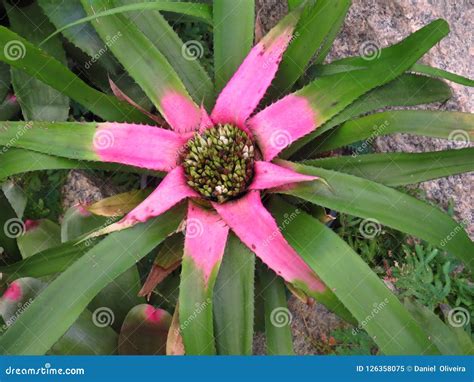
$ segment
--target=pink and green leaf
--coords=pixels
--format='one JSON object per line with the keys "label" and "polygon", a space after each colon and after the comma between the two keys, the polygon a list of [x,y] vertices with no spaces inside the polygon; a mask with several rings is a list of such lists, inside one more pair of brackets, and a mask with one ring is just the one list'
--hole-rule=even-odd
{"label": "pink and green leaf", "polygon": [[[165,57],[156,47],[138,28],[135,24],[124,16],[119,14],[115,14],[96,19],[91,22],[103,40],[107,42],[107,37],[118,36],[110,46],[111,50],[133,79],[137,82],[174,130],[181,132],[192,131],[198,127],[200,119],[199,107],[194,103],[174,69]],[[81,0],[87,15],[93,16],[103,11],[111,9],[111,3],[105,0]]]}
{"label": "pink and green leaf", "polygon": [[263,190],[288,185],[299,182],[311,181],[317,179],[314,177],[308,176],[304,174],[300,174],[289,169],[270,162],[260,161],[256,161],[254,167],[254,176],[252,182],[249,187],[250,190]]}
{"label": "pink and green leaf", "polygon": [[265,159],[270,161],[281,151],[299,139],[310,133],[341,111],[365,93],[398,77],[443,37],[449,32],[449,28],[445,20],[437,20],[414,33],[401,42],[382,51],[382,56],[387,55],[391,58],[383,61],[372,61],[367,69],[318,78],[302,89],[285,97],[261,111],[249,121],[249,125],[255,134]]}
{"label": "pink and green leaf", "polygon": [[186,233],[182,266],[179,300],[179,313],[181,332],[184,342],[186,354],[203,355],[216,353],[213,324],[213,291],[216,279],[225,249],[229,229],[216,213],[210,210],[206,210],[194,203],[189,203],[186,224]]}
{"label": "pink and green leaf", "polygon": [[243,128],[247,119],[255,110],[271,83],[274,77],[283,54],[289,43],[292,37],[294,28],[299,16],[299,11],[294,11],[288,15],[281,21],[261,40],[254,46],[233,76],[218,96],[216,103],[211,115],[212,120],[217,123],[232,123]]}
{"label": "pink and green leaf", "polygon": [[[262,204],[260,193],[256,191],[251,191],[238,200],[222,204],[212,203],[218,213],[245,245],[271,269],[286,281],[305,294],[321,302],[342,315],[350,316],[337,301],[332,293],[319,278],[306,264],[284,238],[281,232],[286,227],[278,226],[273,217]],[[288,218],[299,213],[296,208]],[[254,228],[258,226],[258,231]]]}

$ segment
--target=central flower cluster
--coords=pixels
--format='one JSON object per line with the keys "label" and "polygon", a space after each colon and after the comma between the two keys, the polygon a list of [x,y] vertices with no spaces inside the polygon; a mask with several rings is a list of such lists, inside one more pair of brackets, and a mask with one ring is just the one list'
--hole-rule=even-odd
{"label": "central flower cluster", "polygon": [[255,150],[252,141],[246,132],[230,124],[214,126],[195,136],[187,143],[183,157],[183,163],[188,185],[201,194],[204,198],[222,203],[237,196],[245,191],[250,182],[253,175],[254,159]]}

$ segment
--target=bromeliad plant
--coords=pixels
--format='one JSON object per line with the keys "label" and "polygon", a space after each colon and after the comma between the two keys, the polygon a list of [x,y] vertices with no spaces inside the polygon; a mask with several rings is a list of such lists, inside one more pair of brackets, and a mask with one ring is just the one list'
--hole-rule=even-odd
{"label": "bromeliad plant", "polygon": [[[436,208],[398,191],[393,187],[473,170],[472,148],[420,154],[390,153],[319,158],[318,154],[382,135],[403,132],[442,138],[472,137],[474,117],[466,113],[398,110],[359,116],[386,106],[406,106],[448,99],[450,89],[438,79],[406,72],[419,72],[471,85],[471,80],[415,63],[450,31],[445,21],[438,19],[395,45],[381,50],[377,58],[354,57],[322,65],[349,6],[349,1],[290,2],[291,12],[252,48],[254,2],[215,1],[212,6],[198,3],[89,0],[67,2],[79,16],[69,26],[54,1],[38,0],[38,4],[59,31],[86,54],[94,50],[75,28],[90,28],[89,20],[109,48],[87,64],[116,65],[109,49],[161,114],[157,117],[139,96],[134,100],[111,81],[114,97],[93,89],[46,51],[59,38],[56,33],[39,47],[9,29],[0,28],[0,59],[78,102],[100,118],[118,122],[1,122],[2,177],[26,171],[56,168],[94,168],[144,172],[163,179],[147,198],[106,203],[90,210],[101,213],[105,207],[126,214],[121,219],[64,244],[32,257],[38,264],[50,262],[37,276],[60,273],[38,296],[0,339],[4,354],[44,354],[55,344],[102,289],[161,244],[174,250],[159,250],[141,295],[151,294],[160,282],[181,266],[178,299],[168,338],[168,352],[192,354],[252,354],[255,256],[265,264],[257,266],[257,283],[264,305],[268,353],[292,353],[288,327],[279,324],[278,315],[286,304],[282,279],[293,293],[305,301],[321,303],[340,316],[369,333],[384,354],[425,354],[469,352],[469,348],[452,329],[443,325],[444,339],[436,337],[439,318],[417,313],[417,307],[403,305],[359,256],[320,220],[323,207],[359,216],[371,224],[386,225],[441,246],[464,262],[466,268],[473,270],[473,245],[462,226]],[[214,26],[214,75],[216,95],[206,73],[158,12],[135,13],[149,8],[187,14]],[[34,272],[33,260],[24,259],[1,268],[10,278]],[[152,311],[139,315],[142,325],[161,321],[165,315]],[[12,40],[25,50],[17,58],[9,50]],[[13,6],[8,11],[13,31],[17,14]]]}

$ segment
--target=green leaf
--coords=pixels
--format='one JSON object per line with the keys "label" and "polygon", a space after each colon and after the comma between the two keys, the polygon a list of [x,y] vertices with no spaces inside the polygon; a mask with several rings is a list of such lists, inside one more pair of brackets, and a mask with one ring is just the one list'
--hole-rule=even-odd
{"label": "green leaf", "polygon": [[10,120],[15,119],[15,117],[19,114],[20,110],[21,110],[17,99],[15,96],[10,96],[12,97],[7,97],[0,105],[0,120]]}
{"label": "green leaf", "polygon": [[281,161],[296,171],[316,176],[323,178],[325,182],[317,181],[302,183],[282,192],[308,201],[319,205],[366,219],[368,223],[375,224],[379,229],[381,224],[388,226],[427,241],[435,246],[440,246],[460,259],[470,270],[474,270],[474,244],[465,232],[463,223],[458,223],[437,208],[396,190],[369,180],[334,171]]}
{"label": "green leaf", "polygon": [[49,355],[115,355],[117,352],[118,336],[116,332],[108,326],[103,326],[97,319],[97,312],[95,315],[87,309],[82,312],[74,323],[67,331],[51,348],[47,353]]}
{"label": "green leaf", "polygon": [[357,155],[357,152],[350,156],[331,157],[305,161],[303,164],[350,174],[377,182],[389,186],[397,186],[418,183],[437,178],[449,176],[466,172],[474,171],[474,148],[466,148],[464,149],[422,153],[389,153],[377,154]]}
{"label": "green leaf", "polygon": [[[416,354],[438,354],[437,348],[430,341],[422,328],[365,262],[341,239],[331,229],[305,213],[300,213],[289,225],[285,226],[283,233],[289,242],[306,262],[321,278],[328,287],[332,289],[341,302],[347,307],[359,322],[357,330],[364,330],[368,332],[385,355]],[[272,201],[270,209],[278,221],[283,221],[285,213],[293,208],[281,199],[276,199]]]}
{"label": "green leaf", "polygon": [[[135,24],[122,15],[114,14],[109,16],[93,20],[92,24],[103,40],[107,42],[110,49],[128,72],[166,119],[162,104],[163,96],[170,92],[175,92],[187,98],[189,97],[188,93],[173,67],[156,47],[138,28]],[[102,11],[111,9],[111,3],[107,0],[81,0],[84,8],[89,16],[93,16]]]}
{"label": "green leaf", "polygon": [[474,80],[446,71],[442,70],[443,69],[434,68],[428,65],[420,64],[416,63],[411,67],[411,71],[430,75],[435,77],[439,77],[463,85],[473,87],[474,85]]}
{"label": "green leaf", "polygon": [[179,290],[179,315],[180,329],[187,354],[192,355],[215,355],[216,351],[213,324],[213,289],[220,264],[216,266],[210,275],[206,286],[205,283],[203,273],[190,256],[184,256],[182,262],[182,266]]}
{"label": "green leaf", "polygon": [[12,281],[21,277],[32,277],[39,278],[61,272],[65,270],[88,251],[96,244],[97,240],[91,240],[79,245],[74,242],[68,242],[53,248],[50,248],[35,255],[9,265],[0,267],[0,272],[6,275],[6,281]]}
{"label": "green leaf", "polygon": [[[308,158],[315,154],[315,149],[319,143],[323,142],[331,136],[332,132],[328,130],[355,117],[369,112],[388,107],[399,106],[410,106],[435,102],[442,102],[448,100],[451,96],[451,91],[449,86],[442,81],[423,76],[408,74],[402,74],[401,76],[385,85],[374,89],[361,97],[315,131],[307,136],[301,139],[300,146],[308,142],[311,142],[298,151],[297,158]],[[286,158],[297,150],[292,146],[285,151]]]}
{"label": "green leaf", "polygon": [[[195,102],[199,104],[203,103],[206,107],[211,108],[214,97],[214,89],[213,84],[208,74],[199,62],[198,56],[202,54],[202,47],[198,46],[198,54],[191,57],[191,58],[182,53],[186,47],[191,48],[194,41],[184,43],[162,15],[158,12],[147,12],[139,11],[124,15],[128,18],[133,21],[136,25],[167,59],[180,77]],[[140,0],[115,0],[115,3],[122,5],[141,2]]]}
{"label": "green leaf", "polygon": [[431,339],[431,340],[438,348],[443,355],[450,355],[473,354],[474,350],[473,344],[468,335],[464,332],[468,338],[467,344],[464,344],[459,338],[455,330],[444,323],[436,314],[426,307],[417,302],[406,299],[404,305],[424,329]]}
{"label": "green leaf", "polygon": [[[0,191],[0,254],[1,252],[0,260],[1,265],[8,264],[16,260],[21,259],[21,254],[18,248],[16,238],[23,232],[24,226],[21,220],[17,216],[15,211],[2,189]],[[18,232],[15,227],[19,227]]]}
{"label": "green leaf", "polygon": [[22,218],[27,204],[27,197],[25,193],[22,188],[16,185],[14,181],[7,181],[1,185],[2,190],[15,212],[17,217]]}
{"label": "green leaf", "polygon": [[243,61],[252,47],[254,34],[255,15],[255,5],[253,0],[214,0],[213,5],[214,35],[214,77],[216,92],[220,92],[230,79]]}
{"label": "green leaf", "polygon": [[27,258],[45,250],[56,246],[61,243],[60,236],[60,227],[55,223],[47,219],[43,219],[38,221],[33,221],[24,234],[17,238],[17,242],[22,255],[23,259]]}
{"label": "green leaf", "polygon": [[306,1],[307,0],[287,0],[288,6],[289,11],[291,11],[295,9],[300,6],[300,5]]}
{"label": "green leaf", "polygon": [[[77,261],[50,284],[8,330],[0,339],[0,348],[3,354],[44,354],[67,330],[71,326],[95,295],[109,283],[147,254],[167,236],[177,229],[183,217],[184,209],[180,208],[169,211],[157,218],[129,229],[114,233],[108,236]],[[29,330],[25,331],[26,326]]]}
{"label": "green leaf", "polygon": [[110,280],[109,284],[97,294],[88,306],[88,309],[93,312],[107,311],[111,315],[110,326],[119,332],[126,317],[130,310],[137,305],[144,303],[144,299],[138,296],[141,286],[139,273],[136,265],[133,265],[114,280]]}
{"label": "green leaf", "polygon": [[3,63],[0,63],[0,102],[4,102],[7,95],[10,89],[11,81],[10,70],[9,66]]}
{"label": "green leaf", "polygon": [[[113,56],[109,51],[104,51],[104,44],[94,29],[90,24],[84,23],[73,27],[62,29],[61,32],[66,38],[70,42],[80,49],[90,57],[97,57],[97,62],[102,66],[110,73],[116,73],[119,69],[119,65]],[[57,29],[61,29],[69,24],[85,17],[86,14],[79,0],[62,0],[58,6],[58,0],[38,0],[39,5]]]}
{"label": "green leaf", "polygon": [[[202,21],[212,24],[212,7],[205,4],[197,4],[184,2],[162,1],[154,1],[152,2],[142,2],[134,4],[129,4],[122,6],[112,8],[107,6],[107,9],[102,11],[96,12],[85,17],[74,21],[60,28],[43,41],[44,44],[46,42],[51,38],[69,28],[91,21],[97,21],[98,19],[127,12],[138,11],[143,12],[149,10],[155,10],[179,13],[195,17]],[[83,3],[84,7],[88,5]]]}
{"label": "green leaf", "polygon": [[[13,88],[21,106],[23,115],[26,120],[36,120],[63,121],[67,119],[69,112],[69,98],[57,90],[47,85],[43,82],[19,69],[12,69],[11,73]],[[11,29],[26,39],[33,44],[37,44],[45,37],[52,32],[54,28],[46,17],[37,3],[33,3],[26,7],[19,8],[7,5],[7,11]],[[66,56],[61,43],[60,39],[56,37],[43,46],[44,51],[48,53],[64,65],[66,64]]]}
{"label": "green leaf", "polygon": [[[4,27],[0,27],[0,60],[29,74],[81,104],[100,117],[106,120],[117,121],[149,122],[149,119],[130,105],[112,96],[106,95],[89,86],[59,61],[42,50],[39,49],[17,34]],[[6,55],[7,47],[11,50],[11,54]]]}
{"label": "green leaf", "polygon": [[126,317],[120,333],[119,342],[119,355],[166,355],[166,345],[168,333],[172,320],[172,316],[164,310],[160,309],[155,309],[152,305],[144,304],[136,306],[130,310]]}
{"label": "green leaf", "polygon": [[[370,90],[387,83],[398,77],[449,32],[449,27],[444,20],[439,19],[431,23],[412,34],[396,45],[383,49],[380,56],[385,58],[371,61],[367,64],[367,68],[347,73],[340,73],[319,78],[293,94],[299,97],[304,97],[309,103],[315,115],[315,129],[329,120]],[[303,139],[293,143],[292,152],[301,147],[314,137],[314,131]]]}
{"label": "green leaf", "polygon": [[[116,353],[118,336],[111,328],[95,325],[93,316],[90,311],[84,310],[79,317],[69,329],[52,347],[47,354],[67,355],[98,354],[110,355]],[[0,312],[6,323],[6,326],[10,326],[22,313],[26,309],[30,306],[32,302],[48,284],[33,278],[21,278],[13,282],[10,286],[16,288],[20,293],[19,299],[0,298]]]}
{"label": "green leaf", "polygon": [[218,354],[237,355],[252,355],[253,341],[254,301],[254,285],[255,257],[253,253],[246,248],[235,235],[230,235],[214,289],[214,319],[216,343]]}
{"label": "green leaf", "polygon": [[287,306],[287,301],[285,284],[281,278],[277,276],[265,266],[261,264],[258,271],[261,294],[264,303],[265,323],[266,350],[268,355],[294,355],[291,327],[292,315]]}
{"label": "green leaf", "polygon": [[19,148],[24,148],[49,154],[77,159],[93,161],[94,160],[99,161],[98,155],[94,153],[93,139],[96,129],[97,123],[61,122],[56,123],[52,122],[32,122],[16,121],[8,122],[0,122],[0,145],[12,146]]}
{"label": "green leaf", "polygon": [[81,205],[77,205],[70,207],[65,213],[61,225],[61,241],[64,242],[70,241],[78,239],[83,235],[94,231],[115,221],[115,219],[111,219],[107,217],[94,215],[90,213]]}
{"label": "green leaf", "polygon": [[473,140],[474,136],[474,114],[455,112],[442,112],[423,110],[400,110],[398,111],[389,111],[370,115],[349,121],[320,138],[319,143],[313,150],[314,153],[319,152],[324,152],[348,145],[352,143],[364,140],[368,143],[374,141],[377,137],[397,133],[405,133],[439,138],[450,139],[454,141],[460,141],[465,143]]}
{"label": "green leaf", "polygon": [[[342,72],[360,70],[366,68],[368,60],[363,57],[356,56],[358,57],[350,57],[341,59],[333,62],[327,65],[315,65],[310,69],[319,75],[324,76]],[[434,68],[428,65],[415,63],[407,70],[409,71],[428,75],[441,78],[470,87],[474,86],[474,80],[437,68]],[[382,60],[388,57],[381,57]]]}
{"label": "green leaf", "polygon": [[334,40],[328,37],[333,35],[334,31],[338,31],[350,6],[351,0],[319,0],[313,5],[309,4],[305,6],[301,17],[295,29],[293,39],[285,52],[277,74],[272,84],[272,93],[276,95],[280,95],[287,92],[304,73],[307,66],[311,59],[322,46],[327,44],[331,45]]}
{"label": "green leaf", "polygon": [[152,190],[153,189],[144,189],[142,190],[134,190],[114,195],[103,199],[85,207],[87,211],[99,216],[113,217],[122,216],[129,212],[139,205],[144,200],[148,197]]}
{"label": "green leaf", "polygon": [[[85,170],[98,169],[112,171],[118,171],[142,173],[150,173],[142,169],[118,164],[86,161],[69,159],[67,158],[49,155],[42,153],[23,149],[0,147],[0,181],[10,176],[22,173],[41,170],[68,169],[87,169]],[[47,147],[41,146],[43,151],[47,151]],[[155,171],[153,175],[158,175]]]}

